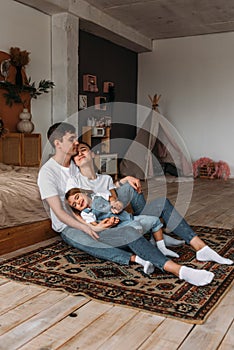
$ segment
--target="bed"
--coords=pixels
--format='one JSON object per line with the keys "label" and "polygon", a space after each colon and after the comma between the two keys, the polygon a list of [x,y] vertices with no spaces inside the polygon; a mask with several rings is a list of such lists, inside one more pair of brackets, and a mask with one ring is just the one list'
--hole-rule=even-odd
{"label": "bed", "polygon": [[37,182],[38,167],[24,167],[0,163],[0,206],[1,210],[0,223],[0,255],[13,251],[50,238],[57,234],[52,230],[50,220],[40,198]]}

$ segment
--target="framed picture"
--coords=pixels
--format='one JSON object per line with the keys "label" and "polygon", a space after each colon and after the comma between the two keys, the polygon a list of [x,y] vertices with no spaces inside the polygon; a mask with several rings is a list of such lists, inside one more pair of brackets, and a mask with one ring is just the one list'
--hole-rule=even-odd
{"label": "framed picture", "polygon": [[95,109],[101,110],[105,111],[106,109],[106,97],[98,96],[99,97],[95,97]]}
{"label": "framed picture", "polygon": [[79,108],[82,109],[86,109],[88,107],[87,104],[87,95],[79,95]]}
{"label": "framed picture", "polygon": [[104,82],[103,85],[103,93],[108,93],[109,92],[109,88],[112,87],[114,87],[114,83],[112,82]]}
{"label": "framed picture", "polygon": [[97,84],[97,77],[93,75],[87,74],[85,75],[83,75],[83,91],[96,92],[98,91]]}

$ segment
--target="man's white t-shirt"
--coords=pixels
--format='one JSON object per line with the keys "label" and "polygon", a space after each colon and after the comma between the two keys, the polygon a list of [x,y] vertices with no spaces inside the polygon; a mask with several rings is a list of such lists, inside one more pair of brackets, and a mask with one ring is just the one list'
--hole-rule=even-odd
{"label": "man's white t-shirt", "polygon": [[[39,172],[38,179],[38,184],[42,200],[44,200],[47,198],[55,196],[59,196],[63,207],[65,211],[71,214],[71,212],[65,203],[65,193],[70,189],[76,187],[83,189],[91,190],[95,193],[101,193],[104,197],[104,193],[106,193],[106,197],[110,195],[109,190],[116,188],[110,175],[105,175],[97,174],[97,178],[93,180],[89,179],[81,174],[79,169],[72,160],[69,168],[62,166],[58,163],[51,157],[41,168]],[[67,225],[58,219],[54,212],[50,208],[50,215],[52,222],[52,227],[55,231],[60,232],[64,229]]]}
{"label": "man's white t-shirt", "polygon": [[[42,200],[44,200],[47,198],[55,196],[59,196],[63,207],[66,212],[71,213],[65,204],[65,197],[66,189],[68,181],[72,175],[74,176],[79,174],[79,168],[72,161],[69,168],[62,166],[58,163],[51,157],[41,168],[39,172],[38,179],[38,184]],[[60,221],[56,216],[50,208],[50,214],[52,222],[52,226],[55,231],[60,232],[64,229],[67,225]]]}

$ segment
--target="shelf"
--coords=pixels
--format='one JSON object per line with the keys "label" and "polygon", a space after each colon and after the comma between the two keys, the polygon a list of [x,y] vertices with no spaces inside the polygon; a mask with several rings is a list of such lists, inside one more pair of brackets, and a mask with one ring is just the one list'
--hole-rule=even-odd
{"label": "shelf", "polygon": [[96,155],[94,159],[94,161],[99,173],[104,174],[113,175],[115,179],[116,180],[117,180],[118,172],[118,168],[117,164],[118,154],[114,153],[116,154],[104,154]]}
{"label": "shelf", "polygon": [[[102,128],[89,126],[85,126],[83,127],[82,128],[82,141],[85,142],[90,145],[91,148],[95,148],[93,147],[100,148],[97,150],[101,153],[109,153],[110,151],[110,127],[106,127]],[[105,134],[102,136],[95,132],[95,136],[93,133],[93,128],[98,129],[105,129]]]}

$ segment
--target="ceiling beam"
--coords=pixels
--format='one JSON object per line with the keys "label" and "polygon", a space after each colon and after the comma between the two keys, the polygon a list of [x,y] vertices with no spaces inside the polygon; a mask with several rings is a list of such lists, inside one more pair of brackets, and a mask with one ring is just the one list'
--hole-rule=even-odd
{"label": "ceiling beam", "polygon": [[44,13],[51,15],[66,12],[78,17],[80,20],[82,30],[84,30],[120,45],[138,53],[152,50],[152,40],[130,27],[123,24],[119,21],[110,16],[83,0],[13,0],[21,3],[36,9]]}

